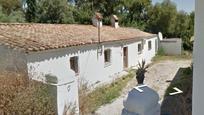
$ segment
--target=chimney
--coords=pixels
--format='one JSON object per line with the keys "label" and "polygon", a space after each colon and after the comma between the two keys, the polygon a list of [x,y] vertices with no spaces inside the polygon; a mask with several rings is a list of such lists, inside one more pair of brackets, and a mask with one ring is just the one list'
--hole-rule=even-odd
{"label": "chimney", "polygon": [[111,18],[111,23],[112,27],[117,28],[119,27],[118,22],[118,17],[116,15],[112,15]]}
{"label": "chimney", "polygon": [[98,27],[102,27],[102,17],[103,19],[102,15],[103,14],[101,14],[97,12],[96,12],[92,19],[92,24],[97,27],[100,26]]}

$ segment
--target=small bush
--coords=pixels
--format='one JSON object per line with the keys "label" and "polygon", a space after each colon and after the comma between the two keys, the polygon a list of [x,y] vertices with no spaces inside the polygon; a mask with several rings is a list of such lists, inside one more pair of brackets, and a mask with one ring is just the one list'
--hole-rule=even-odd
{"label": "small bush", "polygon": [[165,54],[165,52],[163,48],[161,46],[158,50],[157,55],[162,56],[166,55]]}

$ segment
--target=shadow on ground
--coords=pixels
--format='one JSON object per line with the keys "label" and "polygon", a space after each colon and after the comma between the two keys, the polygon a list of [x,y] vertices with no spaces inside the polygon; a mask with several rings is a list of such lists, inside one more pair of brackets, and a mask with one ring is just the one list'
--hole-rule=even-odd
{"label": "shadow on ground", "polygon": [[[192,115],[192,68],[190,67],[186,68],[179,68],[179,69],[176,74],[173,80],[171,81],[165,81],[167,82],[171,82],[170,86],[167,89],[165,93],[164,99],[161,105],[161,115]],[[176,91],[172,88],[175,87],[176,87],[183,91],[183,93],[182,94],[178,94],[173,96],[171,96],[168,94]]]}

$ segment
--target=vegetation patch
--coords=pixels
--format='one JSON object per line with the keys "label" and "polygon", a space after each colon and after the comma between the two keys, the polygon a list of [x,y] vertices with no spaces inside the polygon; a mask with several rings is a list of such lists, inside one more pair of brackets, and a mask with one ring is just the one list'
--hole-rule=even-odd
{"label": "vegetation patch", "polygon": [[29,77],[24,74],[12,72],[1,72],[0,75],[0,114],[6,114],[29,115],[33,114],[36,115],[42,115],[46,114],[49,115],[53,115],[57,114],[56,107],[56,87],[48,85],[46,85],[42,83],[34,81],[28,79],[28,78]]}
{"label": "vegetation patch", "polygon": [[100,86],[102,87],[98,87],[94,90],[89,93],[86,93],[90,91],[89,90],[86,82],[85,85],[81,85],[80,89],[79,93],[80,92],[79,102],[80,104],[80,114],[84,115],[87,114],[94,113],[96,109],[97,109],[101,106],[105,104],[111,103],[113,100],[120,96],[120,94],[123,88],[127,85],[128,81],[132,80],[135,75],[135,71],[131,70],[130,70],[127,75],[125,75],[117,79],[113,82],[111,84]]}
{"label": "vegetation patch", "polygon": [[175,79],[167,89],[165,93],[166,96],[170,94],[169,93],[174,92],[176,91],[172,88],[175,87],[176,87],[180,89],[184,90],[184,94],[185,93],[186,93],[185,91],[189,91],[188,90],[188,88],[192,86],[192,71],[191,67],[190,67],[183,69],[179,72],[181,73],[178,73],[179,78]]}
{"label": "vegetation patch", "polygon": [[[192,69],[193,71],[192,67],[187,67],[189,68],[181,68],[178,72],[176,76],[170,85],[167,89],[165,93],[165,96],[163,102],[162,101],[161,112],[162,114],[160,115],[191,115],[192,113]],[[175,92],[174,87],[176,87],[183,91],[183,93],[172,96],[169,95],[169,93]]]}
{"label": "vegetation patch", "polygon": [[158,53],[157,54],[153,59],[153,62],[157,62],[167,60],[187,60],[192,59],[192,52],[188,51],[183,51],[181,55],[165,55],[162,49],[159,49]]}

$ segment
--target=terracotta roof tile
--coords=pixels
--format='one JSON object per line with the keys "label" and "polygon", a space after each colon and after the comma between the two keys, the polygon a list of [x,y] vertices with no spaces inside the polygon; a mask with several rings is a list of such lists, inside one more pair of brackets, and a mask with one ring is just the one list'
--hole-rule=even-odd
{"label": "terracotta roof tile", "polygon": [[[36,51],[46,50],[51,49],[67,47],[79,45],[98,43],[98,28],[91,25],[64,24],[7,24],[1,23],[0,26],[0,43],[8,46],[14,48],[20,48],[26,50],[27,52]],[[154,35],[152,34],[141,31],[137,29],[129,28],[123,28],[121,27],[116,29],[112,27],[108,26],[103,26],[101,29],[101,42],[104,42],[120,40],[136,39],[140,40],[142,38],[146,38],[152,36]]]}

